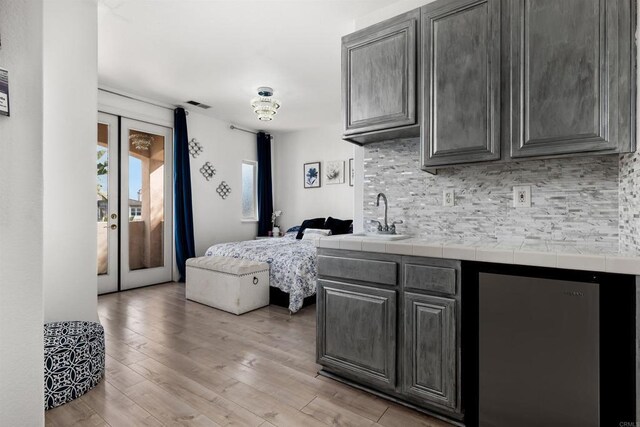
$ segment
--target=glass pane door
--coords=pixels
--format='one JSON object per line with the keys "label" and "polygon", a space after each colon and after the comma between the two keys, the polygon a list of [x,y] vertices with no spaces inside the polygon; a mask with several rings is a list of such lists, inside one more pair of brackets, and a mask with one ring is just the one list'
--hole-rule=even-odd
{"label": "glass pane door", "polygon": [[129,220],[122,222],[121,238],[124,244],[121,250],[121,259],[124,267],[121,273],[121,288],[125,289],[170,281],[172,268],[171,181],[172,136],[171,129],[123,118],[121,133],[121,180],[122,184],[121,205],[121,214]]}
{"label": "glass pane door", "polygon": [[99,294],[118,291],[118,190],[117,185],[118,181],[118,121],[116,116],[100,113],[98,118],[96,156],[96,213],[98,290]]}
{"label": "glass pane door", "polygon": [[160,267],[164,265],[163,249],[164,213],[164,164],[165,138],[161,135],[157,135],[135,130],[129,130],[129,175],[128,188],[129,192],[128,205],[129,231],[129,266],[131,270]]}

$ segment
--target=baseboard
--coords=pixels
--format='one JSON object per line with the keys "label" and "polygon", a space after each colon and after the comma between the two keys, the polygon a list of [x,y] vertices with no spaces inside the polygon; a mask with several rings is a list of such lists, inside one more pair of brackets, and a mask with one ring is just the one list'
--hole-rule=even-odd
{"label": "baseboard", "polygon": [[465,427],[465,424],[461,421],[444,416],[438,413],[412,404],[392,396],[372,389],[368,387],[364,386],[322,369],[317,373],[320,375],[334,380],[379,397],[409,408],[432,417],[448,423],[454,426]]}

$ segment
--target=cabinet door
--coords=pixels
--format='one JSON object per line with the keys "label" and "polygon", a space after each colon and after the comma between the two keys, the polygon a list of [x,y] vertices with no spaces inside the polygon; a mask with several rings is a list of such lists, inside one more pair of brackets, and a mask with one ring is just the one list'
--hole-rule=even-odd
{"label": "cabinet door", "polygon": [[396,373],[396,291],[323,280],[319,280],[317,297],[317,355],[318,363],[326,367],[331,371],[381,390],[394,390]]}
{"label": "cabinet door", "polygon": [[511,3],[511,122],[512,126],[511,145],[511,157],[541,156],[594,151],[628,151],[633,139],[631,112],[633,101],[631,97],[632,90],[630,49],[632,20],[629,0],[516,0]]}
{"label": "cabinet door", "polygon": [[458,404],[457,391],[458,368],[456,346],[456,323],[455,300],[451,299],[410,293],[405,293],[404,302],[405,341],[404,346],[404,371],[402,381],[402,392],[410,400],[421,402],[427,402],[455,410]]}
{"label": "cabinet door", "polygon": [[422,8],[422,62],[423,88],[422,155],[423,167],[500,159],[500,0],[465,1],[437,1]]}
{"label": "cabinet door", "polygon": [[419,9],[344,37],[342,43],[342,61],[344,132],[345,137],[350,135],[416,124],[416,50]]}

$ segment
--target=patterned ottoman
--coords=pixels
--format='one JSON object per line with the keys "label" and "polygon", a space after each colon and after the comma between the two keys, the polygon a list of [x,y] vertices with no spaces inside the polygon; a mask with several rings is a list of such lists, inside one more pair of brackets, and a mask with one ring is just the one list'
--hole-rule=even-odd
{"label": "patterned ottoman", "polygon": [[44,363],[45,409],[50,409],[75,399],[85,393],[96,385],[104,375],[105,357],[104,330],[99,323],[79,321],[50,322],[44,325]]}

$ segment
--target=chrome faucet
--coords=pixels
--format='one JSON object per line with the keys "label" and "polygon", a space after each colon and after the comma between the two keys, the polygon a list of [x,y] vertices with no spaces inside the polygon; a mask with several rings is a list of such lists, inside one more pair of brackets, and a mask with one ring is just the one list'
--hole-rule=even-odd
{"label": "chrome faucet", "polygon": [[393,221],[391,225],[388,224],[388,201],[386,195],[383,193],[378,193],[376,201],[376,206],[379,207],[380,205],[380,199],[382,198],[384,202],[384,226],[380,221],[374,220],[369,221],[372,223],[377,223],[377,232],[381,234],[396,234],[396,224],[402,224],[403,222],[402,220],[398,221]]}
{"label": "chrome faucet", "polygon": [[383,193],[378,193],[376,202],[376,206],[379,207],[380,205],[380,199],[382,198],[384,202],[384,228],[386,232],[389,228],[387,220],[388,216],[388,201],[386,195]]}

